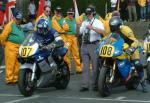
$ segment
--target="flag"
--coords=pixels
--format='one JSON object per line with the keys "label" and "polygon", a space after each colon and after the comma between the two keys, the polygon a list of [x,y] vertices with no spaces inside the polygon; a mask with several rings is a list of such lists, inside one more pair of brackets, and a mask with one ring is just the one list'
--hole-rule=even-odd
{"label": "flag", "polygon": [[75,11],[75,18],[79,17],[79,14],[77,5],[76,0],[73,0]]}
{"label": "flag", "polygon": [[38,13],[37,16],[39,16],[44,12],[45,0],[40,0],[38,9]]}
{"label": "flag", "polygon": [[6,18],[6,22],[12,21],[11,20],[13,16],[12,9],[14,9],[15,8],[16,0],[8,0],[8,4],[7,2],[6,7],[5,14]]}
{"label": "flag", "polygon": [[3,25],[4,21],[4,11],[0,11],[0,25]]}

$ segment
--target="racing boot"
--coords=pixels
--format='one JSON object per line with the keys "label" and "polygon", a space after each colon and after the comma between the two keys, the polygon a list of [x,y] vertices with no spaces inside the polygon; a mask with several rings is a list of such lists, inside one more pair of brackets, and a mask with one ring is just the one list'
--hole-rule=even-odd
{"label": "racing boot", "polygon": [[147,83],[144,77],[144,71],[141,71],[138,73],[140,78],[141,78],[141,82],[140,83],[142,87],[143,91],[143,93],[147,93],[148,92],[147,87]]}
{"label": "racing boot", "polygon": [[143,90],[143,93],[147,93],[148,91],[147,87],[147,83],[146,80],[142,80],[144,81],[141,81],[141,85]]}

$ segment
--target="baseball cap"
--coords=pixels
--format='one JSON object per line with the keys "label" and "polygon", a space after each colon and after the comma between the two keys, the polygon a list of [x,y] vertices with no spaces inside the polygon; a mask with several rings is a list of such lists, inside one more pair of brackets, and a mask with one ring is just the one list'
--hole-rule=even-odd
{"label": "baseball cap", "polygon": [[73,8],[69,8],[71,9],[68,9],[67,13],[70,14],[74,14],[75,12]]}
{"label": "baseball cap", "polygon": [[88,14],[94,13],[94,9],[90,7],[86,8],[85,14],[87,15]]}
{"label": "baseball cap", "polygon": [[56,11],[61,12],[62,10],[63,9],[59,6],[58,5],[55,9]]}

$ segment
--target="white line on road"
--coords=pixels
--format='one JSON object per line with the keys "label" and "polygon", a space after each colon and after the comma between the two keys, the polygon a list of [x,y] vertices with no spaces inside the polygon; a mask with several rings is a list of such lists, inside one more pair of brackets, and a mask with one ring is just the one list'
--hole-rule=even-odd
{"label": "white line on road", "polygon": [[121,97],[118,97],[114,100],[122,100],[126,98],[127,97],[119,96]]}
{"label": "white line on road", "polygon": [[0,69],[5,69],[5,66],[0,66]]}
{"label": "white line on road", "polygon": [[76,99],[81,100],[91,100],[104,101],[108,101],[121,102],[125,102],[138,103],[150,103],[150,100],[147,101],[143,100],[124,100],[114,99],[110,99],[96,98],[87,98],[73,97],[58,97],[56,98],[65,99],[74,99],[78,100]]}
{"label": "white line on road", "polygon": [[19,95],[9,94],[0,94],[0,97],[18,97],[23,95]]}
{"label": "white line on road", "polygon": [[25,101],[37,98],[40,96],[37,95],[35,96],[34,96],[26,98],[14,100],[6,102],[3,103],[17,103],[18,102]]}
{"label": "white line on road", "polygon": [[4,70],[0,70],[0,75],[3,71]]}

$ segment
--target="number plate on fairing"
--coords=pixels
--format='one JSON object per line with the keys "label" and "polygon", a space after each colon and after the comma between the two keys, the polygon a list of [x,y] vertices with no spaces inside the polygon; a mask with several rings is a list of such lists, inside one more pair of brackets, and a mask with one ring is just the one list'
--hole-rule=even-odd
{"label": "number plate on fairing", "polygon": [[31,46],[24,46],[21,48],[21,52],[20,56],[23,57],[28,57],[32,55],[34,50],[35,49]]}
{"label": "number plate on fairing", "polygon": [[99,56],[104,57],[112,57],[114,52],[114,47],[110,45],[105,45],[100,48]]}

